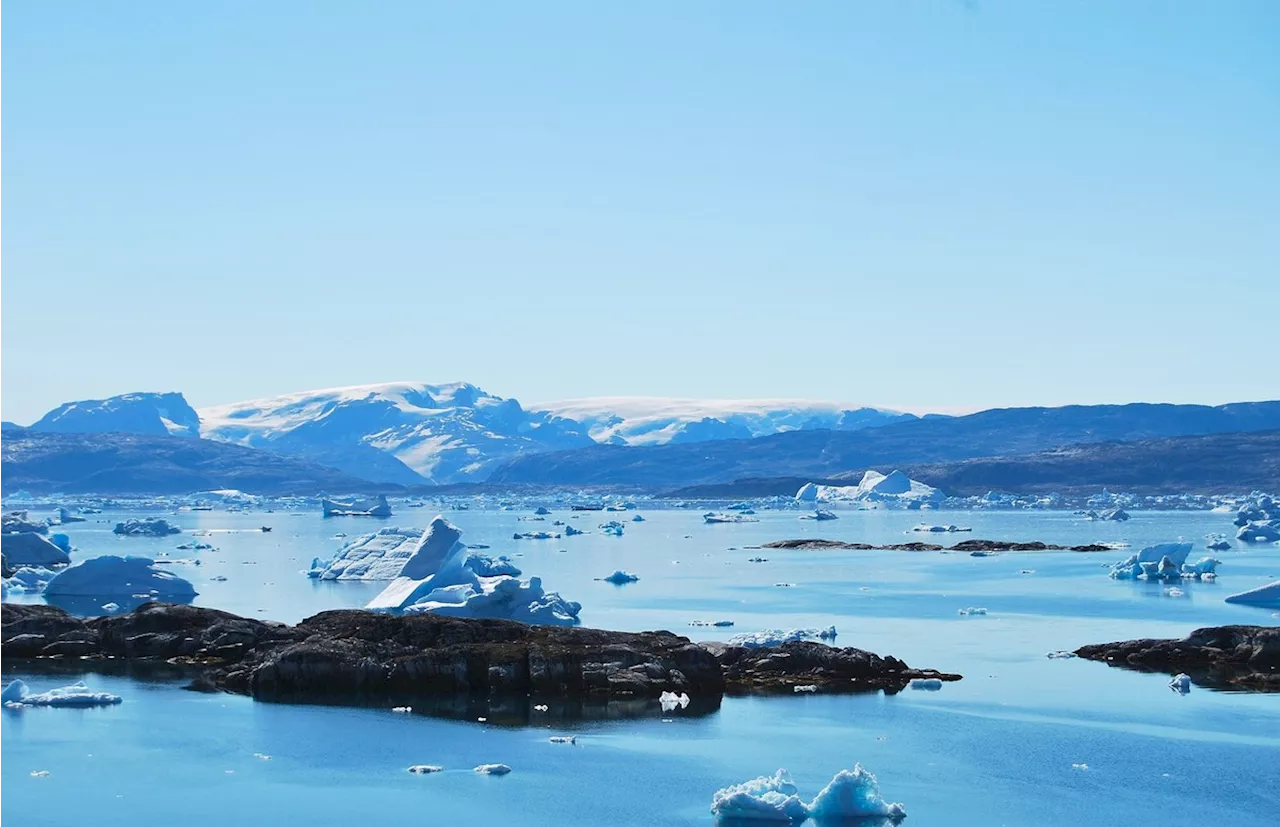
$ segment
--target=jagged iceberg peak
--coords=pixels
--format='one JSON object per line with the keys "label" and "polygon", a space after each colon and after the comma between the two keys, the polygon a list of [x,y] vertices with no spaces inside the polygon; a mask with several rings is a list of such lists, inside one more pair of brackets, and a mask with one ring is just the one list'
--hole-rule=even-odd
{"label": "jagged iceberg peak", "polygon": [[103,399],[66,402],[46,414],[31,426],[34,430],[44,431],[89,433],[118,432],[195,437],[200,436],[200,418],[181,393],[173,392],[156,393],[144,392],[123,394]]}
{"label": "jagged iceberg peak", "polygon": [[653,445],[726,439],[743,439],[796,430],[856,430],[916,417],[898,411],[834,402],[787,399],[706,400],[658,397],[601,397],[574,399],[536,404],[529,408],[582,423],[596,442],[633,445]]}
{"label": "jagged iceberg peak", "polygon": [[545,413],[526,411],[518,401],[493,395],[469,383],[432,384],[413,382],[395,382],[308,391],[200,409],[202,433],[209,438],[305,457],[369,480],[404,483],[481,481],[494,466],[521,454],[581,447],[593,442],[580,425]]}
{"label": "jagged iceberg peak", "polygon": [[866,470],[857,485],[819,485],[811,482],[803,485],[794,496],[797,501],[810,503],[823,502],[839,502],[876,503],[893,506],[918,507],[925,504],[939,504],[946,496],[939,490],[919,481],[910,479],[903,471],[893,470],[887,474],[874,470]]}

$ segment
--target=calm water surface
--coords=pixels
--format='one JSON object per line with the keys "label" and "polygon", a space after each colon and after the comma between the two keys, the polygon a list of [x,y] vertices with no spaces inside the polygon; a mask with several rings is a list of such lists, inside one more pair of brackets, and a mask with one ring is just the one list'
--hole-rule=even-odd
{"label": "calm water surface", "polygon": [[[841,512],[841,520],[814,524],[787,512],[760,513],[760,523],[704,526],[697,512],[652,510],[620,538],[594,534],[550,541],[512,541],[512,532],[550,528],[550,523],[520,522],[515,511],[448,512],[470,543],[486,543],[565,596],[582,602],[585,625],[630,630],[665,628],[702,640],[771,627],[836,625],[840,641],[966,676],[938,692],[728,699],[712,714],[597,721],[552,720],[509,726],[392,713],[388,710],[259,704],[240,697],[187,693],[176,684],[88,674],[90,685],[125,696],[120,707],[86,710],[30,710],[0,714],[4,817],[29,825],[133,824],[178,813],[192,826],[293,818],[320,825],[426,817],[430,823],[503,824],[710,825],[710,795],[719,787],[786,766],[809,797],[839,769],[861,762],[879,776],[886,797],[906,803],[909,825],[1274,824],[1280,822],[1280,697],[1194,690],[1185,697],[1169,691],[1165,676],[1135,674],[1077,660],[1048,660],[1047,651],[1136,636],[1180,636],[1200,625],[1277,622],[1270,611],[1224,604],[1222,598],[1280,575],[1280,547],[1265,546],[1215,553],[1223,561],[1217,583],[1184,583],[1177,598],[1155,584],[1111,581],[1102,566],[1128,553],[1025,553],[978,558],[948,553],[747,550],[769,540],[806,536],[880,543],[930,538],[906,533],[921,515],[897,512]],[[113,537],[114,513],[67,528],[80,558],[108,552],[199,559],[201,566],[176,565],[173,570],[196,583],[199,604],[292,623],[325,608],[363,606],[381,584],[317,583],[300,574],[309,563],[374,525],[424,525],[434,511],[411,508],[384,522],[276,513],[186,512],[170,518],[217,546],[217,551],[178,551],[187,535],[156,539]],[[977,537],[1071,544],[1114,540],[1140,546],[1184,537],[1203,549],[1203,534],[1230,529],[1227,514],[1139,512],[1126,524],[1091,523],[1067,513],[941,512],[927,518],[974,527],[973,534],[945,535],[941,542]],[[508,763],[515,771],[504,778],[477,776],[470,768],[486,761]],[[641,581],[620,588],[596,580],[619,567],[636,573]],[[441,764],[450,771],[429,777],[404,772],[414,763]],[[689,620],[735,620],[733,630],[688,627]],[[615,514],[586,513],[573,522],[592,529]],[[25,676],[37,690],[69,681],[45,676]],[[577,746],[550,745],[550,734],[577,734]],[[987,607],[987,616],[960,617],[958,608]]]}

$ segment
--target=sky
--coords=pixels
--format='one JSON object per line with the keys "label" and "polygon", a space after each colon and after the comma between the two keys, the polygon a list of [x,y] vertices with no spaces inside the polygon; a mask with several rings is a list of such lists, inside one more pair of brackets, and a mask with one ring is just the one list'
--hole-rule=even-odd
{"label": "sky", "polygon": [[526,403],[587,396],[795,397],[945,412],[1011,405],[1144,401],[1216,403],[1280,397],[1280,336],[1280,2],[762,2],[735,0],[696,2],[49,2],[13,0],[4,14],[0,410],[24,425],[60,402],[137,391],[181,390],[196,407],[302,390],[391,380],[466,381]]}

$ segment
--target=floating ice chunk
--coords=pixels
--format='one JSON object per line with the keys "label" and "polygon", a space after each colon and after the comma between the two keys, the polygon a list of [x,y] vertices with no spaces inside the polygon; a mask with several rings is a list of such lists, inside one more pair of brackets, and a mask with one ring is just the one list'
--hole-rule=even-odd
{"label": "floating ice chunk", "polygon": [[34,770],[29,773],[30,777],[37,778],[42,778],[51,776],[49,770]]}
{"label": "floating ice chunk", "polygon": [[1186,594],[1183,590],[1177,587],[1171,587],[1164,589],[1164,595],[1171,597],[1182,597]]}
{"label": "floating ice chunk", "polygon": [[588,533],[585,531],[577,528],[571,525],[566,525],[564,532],[564,536],[568,537],[571,536],[578,536]]}
{"label": "floating ice chunk", "polygon": [[1182,566],[1182,575],[1200,576],[1215,573],[1217,565],[1221,564],[1220,560],[1206,556],[1202,558],[1194,563],[1184,563]]}
{"label": "floating ice chunk", "polygon": [[645,518],[639,514],[635,514],[631,519],[632,522],[644,522]]}
{"label": "floating ice chunk", "polygon": [[21,566],[8,578],[2,580],[5,593],[24,594],[38,594],[42,592],[48,583],[57,574],[52,570],[38,566]]}
{"label": "floating ice chunk", "polygon": [[739,513],[709,512],[703,515],[704,522],[709,524],[758,522],[758,518],[748,514]]}
{"label": "floating ice chunk", "polygon": [[699,627],[721,627],[721,628],[734,626],[734,621],[728,620],[707,621],[703,620],[694,620],[689,623],[690,626]]}
{"label": "floating ice chunk", "polygon": [[508,765],[497,763],[491,764],[482,764],[474,768],[474,772],[483,774],[501,776],[509,773],[513,770]]}
{"label": "floating ice chunk", "polygon": [[45,588],[46,599],[85,597],[133,597],[138,595],[187,603],[197,595],[192,583],[168,571],[158,568],[153,560],[147,557],[104,555],[85,560],[58,573]]}
{"label": "floating ice chunk", "polygon": [[839,517],[833,512],[828,510],[816,509],[813,513],[802,515],[798,518],[802,520],[825,521],[835,520]]}
{"label": "floating ice chunk", "polygon": [[934,691],[941,690],[943,682],[937,678],[917,678],[911,680],[909,685],[911,689],[917,690]]}
{"label": "floating ice chunk", "polygon": [[130,519],[116,524],[112,533],[124,536],[163,536],[180,533],[182,529],[162,518],[142,518],[140,519]]}
{"label": "floating ice chunk", "polygon": [[603,578],[597,579],[617,585],[621,585],[638,581],[640,577],[620,569]]}
{"label": "floating ice chunk", "polygon": [[621,537],[624,531],[624,524],[617,521],[609,521],[598,526],[603,534]]}
{"label": "floating ice chunk", "polygon": [[1170,688],[1179,693],[1184,695],[1190,692],[1192,680],[1190,676],[1184,673],[1179,673],[1169,683]]}
{"label": "floating ice chunk", "polygon": [[384,494],[371,498],[340,500],[321,499],[323,517],[348,516],[388,517],[392,515],[392,510]]}
{"label": "floating ice chunk", "polygon": [[108,693],[91,691],[82,681],[64,687],[54,688],[42,693],[32,694],[24,682],[17,680],[7,686],[2,694],[4,706],[10,708],[20,708],[26,706],[69,707],[84,707],[114,705],[122,702],[122,697]]}
{"label": "floating ice chunk", "polygon": [[6,560],[10,566],[49,567],[69,564],[70,558],[68,552],[40,534],[33,532],[0,534],[0,547]]}
{"label": "floating ice chunk", "polygon": [[412,706],[398,706],[393,708],[390,710],[394,713],[408,714],[412,712]]}
{"label": "floating ice chunk", "polygon": [[550,743],[559,744],[576,744],[576,736],[553,736],[548,739]]}
{"label": "floating ice chunk", "polygon": [[1276,525],[1279,521],[1273,520],[1265,523],[1250,523],[1240,528],[1236,536],[1240,541],[1251,543],[1267,543],[1280,541],[1280,525]]}
{"label": "floating ice chunk", "polygon": [[1267,608],[1280,608],[1280,580],[1243,592],[1225,598],[1225,602],[1236,604],[1257,606]]}
{"label": "floating ice chunk", "polygon": [[1224,551],[1229,550],[1233,547],[1224,534],[1211,534],[1206,536],[1206,549],[1213,551]]}
{"label": "floating ice chunk", "polygon": [[887,803],[881,795],[876,777],[859,764],[855,764],[853,771],[841,770],[823,790],[817,795],[809,806],[809,815],[817,822],[875,817],[898,819],[905,817],[906,813],[902,803]]}
{"label": "floating ice chunk", "polygon": [[710,811],[718,818],[730,822],[737,820],[746,821],[785,823],[805,821],[809,814],[809,806],[798,797],[798,791],[785,769],[779,769],[773,777],[764,776],[715,791]]}
{"label": "floating ice chunk", "polygon": [[420,764],[408,767],[407,772],[414,774],[430,774],[444,772],[444,767],[437,765]]}
{"label": "floating ice chunk", "polygon": [[534,511],[535,515],[543,516],[550,515],[552,512],[544,506],[540,506]]}
{"label": "floating ice chunk", "polygon": [[549,711],[549,705],[545,704],[535,704],[533,707],[534,711],[545,712]]}
{"label": "floating ice chunk", "polygon": [[1073,763],[1072,768],[1079,771],[1087,771],[1090,769],[1087,763]]}
{"label": "floating ice chunk", "polygon": [[272,756],[268,754],[256,752],[252,756],[260,760],[267,761],[271,760]]}
{"label": "floating ice chunk", "polygon": [[816,685],[797,685],[793,687],[793,693],[816,693],[819,687]]}
{"label": "floating ice chunk", "polygon": [[810,628],[785,630],[773,629],[735,635],[728,640],[729,645],[750,648],[772,647],[792,642],[820,640],[828,641],[833,640],[838,636],[835,626],[831,626],[824,629]]}
{"label": "floating ice chunk", "polygon": [[794,497],[797,501],[804,502],[814,502],[818,499],[819,487],[815,483],[810,482],[804,484],[797,492]]}
{"label": "floating ice chunk", "polygon": [[968,527],[959,527],[953,524],[942,525],[922,524],[917,525],[910,530],[914,532],[945,533],[968,532],[973,530]]}
{"label": "floating ice chunk", "polygon": [[1071,659],[1077,657],[1073,652],[1065,650],[1058,650],[1047,653],[1046,657],[1050,659]]}
{"label": "floating ice chunk", "polygon": [[362,535],[344,544],[329,561],[314,560],[308,575],[314,578],[325,580],[391,580],[398,576],[406,563],[421,547],[425,534],[420,528],[384,527],[376,532]]}
{"label": "floating ice chunk", "polygon": [[538,531],[536,532],[514,533],[512,539],[519,540],[537,540],[558,539],[562,538],[560,534],[546,531]]}
{"label": "floating ice chunk", "polygon": [[100,607],[103,611],[110,612],[108,613],[119,611],[120,607],[118,603],[113,602],[109,602],[104,604]]}
{"label": "floating ice chunk", "polygon": [[984,607],[967,607],[958,610],[958,615],[963,616],[984,616],[988,614],[988,610]]}
{"label": "floating ice chunk", "polygon": [[687,693],[683,693],[678,694],[668,691],[663,691],[659,698],[663,713],[672,711],[678,707],[681,709],[687,708],[691,700]]}

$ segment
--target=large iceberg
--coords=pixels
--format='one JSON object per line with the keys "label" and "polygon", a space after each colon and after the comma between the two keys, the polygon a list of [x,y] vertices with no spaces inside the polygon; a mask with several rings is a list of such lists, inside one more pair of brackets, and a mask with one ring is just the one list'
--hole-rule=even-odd
{"label": "large iceberg", "polygon": [[323,580],[391,580],[398,576],[406,563],[417,551],[424,536],[423,530],[414,528],[386,527],[376,532],[363,535],[343,545],[329,561],[314,560],[308,573],[311,577]]}
{"label": "large iceberg", "polygon": [[5,708],[19,708],[29,706],[68,707],[83,707],[113,705],[123,702],[121,697],[105,692],[93,692],[82,682],[63,687],[51,689],[42,693],[32,694],[24,681],[16,680],[6,686],[0,696],[0,700]]}
{"label": "large iceberg", "polygon": [[57,573],[47,568],[41,567],[21,566],[11,576],[0,581],[0,594],[7,596],[11,594],[38,594],[42,592],[48,583]]}
{"label": "large iceberg", "polygon": [[30,532],[44,534],[48,532],[48,523],[44,520],[38,521],[29,520],[27,510],[16,510],[4,514],[0,521],[0,531],[5,534],[24,533]]}
{"label": "large iceberg", "polygon": [[749,514],[739,513],[713,512],[709,512],[703,515],[704,522],[710,524],[759,522],[757,518]]}
{"label": "large iceberg", "polygon": [[130,519],[116,524],[112,533],[124,536],[164,536],[181,533],[182,529],[162,518],[142,518],[140,519]]}
{"label": "large iceberg", "polygon": [[360,499],[342,500],[321,499],[323,516],[327,517],[336,516],[359,516],[388,517],[392,515],[391,508],[384,494],[376,497]]}
{"label": "large iceberg", "polygon": [[48,567],[66,565],[71,561],[68,553],[46,537],[34,532],[0,534],[0,548],[8,564],[15,567],[28,566]]}
{"label": "large iceberg", "polygon": [[1161,543],[1143,549],[1111,567],[1110,576],[1114,579],[1151,579],[1181,577],[1182,568],[1192,547],[1192,543]]}
{"label": "large iceberg", "polygon": [[1226,597],[1225,602],[1236,604],[1247,605],[1269,608],[1280,608],[1280,580],[1243,592]]}
{"label": "large iceberg", "polygon": [[711,812],[724,823],[754,822],[796,824],[811,818],[823,824],[844,823],[868,819],[887,819],[895,822],[907,815],[902,804],[886,802],[881,795],[876,777],[859,764],[855,764],[854,770],[840,770],[809,804],[800,799],[797,788],[785,769],[781,769],[773,776],[764,776],[719,790],[713,796]]}
{"label": "large iceberg", "polygon": [[470,551],[461,541],[461,530],[438,515],[417,542],[413,552],[387,587],[367,605],[370,610],[437,613],[450,616],[512,619],[535,624],[572,625],[577,623],[581,605],[544,590],[540,578],[532,577],[527,581],[520,580],[521,571],[504,558],[496,559]]}
{"label": "large iceberg", "polygon": [[1265,522],[1251,522],[1241,527],[1238,531],[1236,537],[1243,542],[1256,543],[1268,543],[1280,541],[1280,520],[1273,520]]}
{"label": "large iceberg", "polygon": [[939,505],[946,497],[940,490],[910,478],[899,469],[886,474],[873,470],[867,470],[857,485],[838,486],[807,483],[796,493],[796,499],[805,502],[844,502],[870,505],[875,504],[891,507],[919,508],[925,505]]}
{"label": "large iceberg", "polygon": [[782,630],[775,629],[735,635],[728,640],[729,645],[753,648],[773,647],[792,642],[821,640],[826,641],[834,640],[838,635],[834,625],[823,629],[818,628]]}
{"label": "large iceberg", "polygon": [[145,557],[105,555],[89,559],[61,571],[47,585],[44,591],[46,598],[53,602],[56,598],[105,597],[144,597],[182,602],[193,600],[197,593],[190,582],[170,572],[157,567],[153,560]]}

